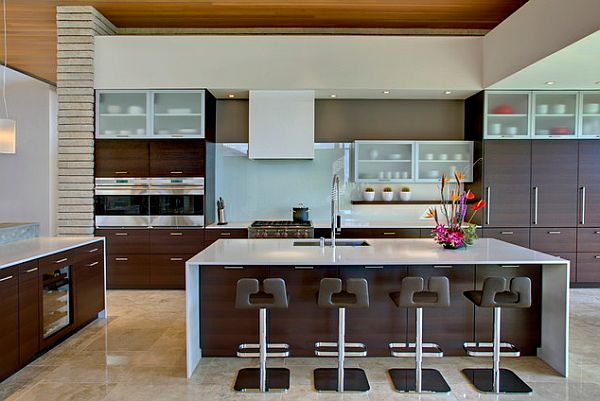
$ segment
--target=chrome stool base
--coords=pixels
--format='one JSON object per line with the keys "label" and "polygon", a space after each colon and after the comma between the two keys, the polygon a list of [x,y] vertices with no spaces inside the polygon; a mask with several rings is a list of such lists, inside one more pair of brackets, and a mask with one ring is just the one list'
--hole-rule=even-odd
{"label": "chrome stool base", "polygon": [[[493,369],[485,368],[481,368],[479,369],[463,369],[462,372],[471,383],[481,392],[494,393],[494,380]],[[499,393],[519,393],[530,394],[534,391],[530,387],[513,372],[507,369],[499,369],[500,377],[500,386]]]}
{"label": "chrome stool base", "polygon": [[[290,386],[290,373],[289,369],[283,368],[266,368],[266,387],[265,391],[270,392],[286,392]],[[247,368],[239,370],[234,387],[235,391],[246,392],[260,392],[260,368]]]}
{"label": "chrome stool base", "polygon": [[[366,374],[363,369],[355,368],[344,368],[344,385],[343,392],[366,392],[370,390],[370,386]],[[338,392],[338,368],[319,368],[314,370],[314,385],[316,391],[323,392]]]}
{"label": "chrome stool base", "polygon": [[[451,390],[448,384],[443,377],[440,372],[434,369],[422,369],[422,376],[421,393],[449,393]],[[401,392],[416,392],[416,369],[391,369],[388,371],[396,391]]]}

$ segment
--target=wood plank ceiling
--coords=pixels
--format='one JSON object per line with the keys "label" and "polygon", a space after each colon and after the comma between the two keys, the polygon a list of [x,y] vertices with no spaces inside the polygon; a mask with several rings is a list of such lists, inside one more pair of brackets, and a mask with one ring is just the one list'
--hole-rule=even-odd
{"label": "wood plank ceiling", "polygon": [[345,33],[383,33],[385,29],[398,30],[425,30],[433,35],[437,32],[447,33],[452,31],[479,34],[493,28],[528,0],[262,0],[187,0],[6,0],[7,4],[9,66],[51,83],[56,82],[56,5],[93,5],[119,28],[198,28],[217,33],[229,28],[256,33],[262,29],[271,33],[334,33],[336,29],[343,28]]}

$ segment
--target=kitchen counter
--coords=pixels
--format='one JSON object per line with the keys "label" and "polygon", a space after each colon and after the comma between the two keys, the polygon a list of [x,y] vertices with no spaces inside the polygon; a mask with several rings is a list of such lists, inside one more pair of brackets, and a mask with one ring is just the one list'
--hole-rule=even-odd
{"label": "kitchen counter", "polygon": [[64,251],[95,242],[99,240],[103,240],[103,237],[79,236],[74,237],[41,237],[13,242],[8,244],[0,245],[0,270],[8,267]]}
{"label": "kitchen counter", "polygon": [[[389,291],[397,290],[402,278],[412,274],[418,276],[444,275],[449,278],[453,301],[449,311],[442,311],[434,323],[430,341],[441,343],[446,355],[464,355],[462,343],[470,340],[489,341],[487,331],[480,331],[488,325],[475,324],[475,319],[485,319],[464,297],[463,292],[481,286],[485,277],[507,277],[526,276],[532,279],[533,306],[526,310],[506,310],[505,341],[512,341],[526,351],[522,355],[536,355],[566,377],[568,373],[568,315],[569,261],[494,239],[480,239],[472,246],[459,250],[445,250],[430,239],[365,239],[371,246],[359,247],[345,247],[293,246],[294,242],[312,241],[285,239],[221,239],[187,261],[186,273],[187,373],[190,377],[202,356],[234,356],[237,344],[251,339],[253,325],[247,311],[234,310],[235,287],[237,280],[244,277],[281,277],[289,284],[290,308],[283,314],[273,314],[273,330],[279,334],[277,341],[289,342],[296,357],[312,355],[314,342],[336,334],[322,331],[332,326],[331,316],[319,312],[314,300],[321,277],[363,277],[368,280],[371,303],[368,311],[353,318],[356,337],[364,336],[371,356],[389,356],[387,344],[409,335],[407,315],[397,312],[390,303]],[[240,328],[233,336],[229,329],[236,325]]]}
{"label": "kitchen counter", "polygon": [[35,223],[0,223],[0,245],[26,239],[34,238],[39,236],[39,224]]}
{"label": "kitchen counter", "polygon": [[[425,229],[429,228],[433,229],[435,225],[431,219],[408,221],[388,221],[366,220],[361,220],[347,219],[342,221],[342,230],[345,228],[351,229],[356,228],[363,228],[367,229],[372,228],[399,228],[421,228]],[[240,221],[236,222],[230,222],[226,225],[217,225],[216,222],[205,227],[208,229],[247,229],[252,223],[252,221]],[[331,222],[322,220],[314,220],[313,223],[314,228],[331,228]]]}

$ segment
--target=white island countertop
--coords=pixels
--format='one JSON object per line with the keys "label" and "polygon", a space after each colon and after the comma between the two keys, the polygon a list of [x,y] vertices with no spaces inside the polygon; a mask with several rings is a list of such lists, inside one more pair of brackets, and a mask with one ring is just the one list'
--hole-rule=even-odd
{"label": "white island countertop", "polygon": [[[465,249],[453,250],[444,249],[430,239],[364,239],[370,246],[355,247],[339,246],[335,248],[314,246],[294,246],[294,242],[310,242],[316,240],[270,239],[221,239],[187,261],[187,265],[289,265],[430,265],[451,264],[455,265],[492,264],[506,265],[511,264],[564,264],[569,262],[560,258],[498,240],[485,238],[477,240],[475,244]],[[349,241],[347,238],[339,241]]]}
{"label": "white island countertop", "polygon": [[[432,229],[436,226],[432,219],[425,219],[400,221],[394,220],[371,220],[345,219],[342,222],[342,229],[358,229],[356,228],[371,229],[381,228],[390,229]],[[219,229],[223,230],[232,229],[245,229],[249,228],[253,221],[234,221],[223,225],[219,225],[215,223],[206,226],[207,229]],[[331,222],[322,220],[313,220],[312,223],[314,228],[331,228]]]}
{"label": "white island countertop", "polygon": [[0,269],[2,269],[50,255],[92,243],[103,239],[103,237],[81,236],[71,236],[67,237],[42,237],[12,242],[4,245],[0,245]]}

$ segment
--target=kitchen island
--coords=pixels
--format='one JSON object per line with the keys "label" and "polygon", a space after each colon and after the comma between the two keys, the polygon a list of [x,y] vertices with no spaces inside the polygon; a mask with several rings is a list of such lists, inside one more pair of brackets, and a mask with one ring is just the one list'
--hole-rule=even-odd
{"label": "kitchen island", "polygon": [[328,247],[297,245],[315,240],[269,239],[231,239],[218,241],[186,262],[187,373],[190,377],[202,356],[234,356],[239,343],[257,342],[258,320],[255,313],[234,308],[235,286],[237,279],[277,277],[285,279],[290,300],[289,309],[270,312],[270,341],[290,343],[292,356],[312,356],[314,341],[330,341],[336,337],[336,311],[319,309],[316,304],[316,295],[320,280],[325,277],[365,277],[369,284],[370,308],[348,312],[347,340],[366,342],[370,356],[389,356],[388,343],[410,341],[414,338],[414,318],[408,311],[396,308],[388,294],[399,289],[402,278],[408,276],[447,276],[451,286],[451,309],[426,310],[424,320],[424,337],[426,341],[439,343],[447,356],[465,355],[461,345],[466,341],[491,341],[491,311],[476,308],[462,296],[463,291],[481,288],[484,278],[492,276],[512,277],[525,276],[532,278],[532,308],[506,310],[503,317],[502,340],[516,344],[524,355],[536,355],[566,377],[568,373],[568,303],[569,261],[494,239],[481,239],[468,249],[444,250],[429,239],[367,239],[368,246],[346,246]]}

